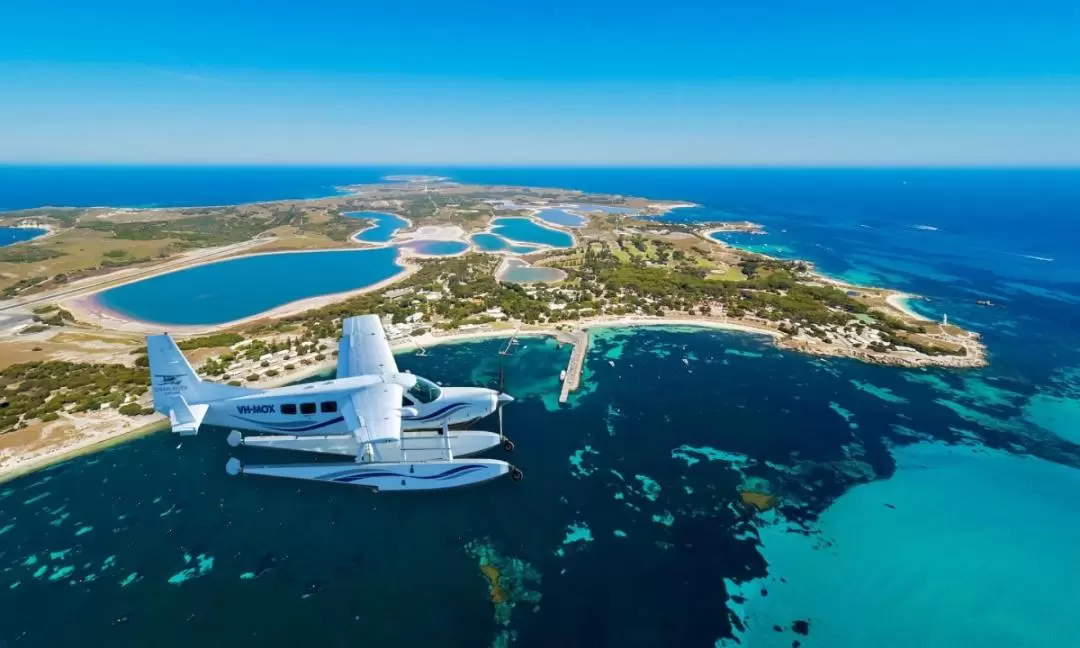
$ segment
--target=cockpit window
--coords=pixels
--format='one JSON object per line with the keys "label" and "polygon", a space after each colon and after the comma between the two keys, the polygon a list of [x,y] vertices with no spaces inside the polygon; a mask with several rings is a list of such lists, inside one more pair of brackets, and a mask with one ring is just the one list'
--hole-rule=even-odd
{"label": "cockpit window", "polygon": [[421,404],[429,403],[439,398],[441,391],[437,385],[430,381],[418,376],[415,384],[412,388],[408,390],[409,395]]}

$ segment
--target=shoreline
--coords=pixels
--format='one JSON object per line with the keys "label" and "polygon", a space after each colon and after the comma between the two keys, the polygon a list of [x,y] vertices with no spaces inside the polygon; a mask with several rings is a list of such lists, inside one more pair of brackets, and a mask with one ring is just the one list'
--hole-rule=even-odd
{"label": "shoreline", "polygon": [[[558,324],[575,330],[610,329],[652,327],[684,327],[702,330],[714,330],[767,337],[777,349],[816,356],[867,361],[865,357],[838,353],[833,349],[805,348],[783,344],[787,338],[783,333],[764,327],[713,318],[686,316],[665,317],[631,316],[602,316]],[[12,467],[0,467],[0,483],[82,455],[98,451],[133,438],[167,429],[167,421],[155,414],[158,420],[148,422],[126,431],[93,435],[67,446],[60,446],[54,451],[42,451]],[[390,342],[391,351],[398,353],[443,345],[511,337],[559,337],[560,331],[553,326],[537,326],[537,328],[509,328],[451,332],[443,335],[437,335],[429,331],[420,336],[399,339]],[[257,385],[262,388],[272,388],[294,383],[332,370],[337,362],[330,359]],[[894,364],[905,366],[924,366],[905,358],[895,358]],[[868,361],[882,363],[881,358],[874,359]]]}
{"label": "shoreline", "polygon": [[[20,307],[43,301],[68,309],[79,322],[102,329],[135,334],[156,333],[166,329],[181,337],[202,335],[292,316],[370,292],[382,290],[409,277],[423,267],[412,259],[462,256],[471,252],[501,256],[494,278],[501,282],[512,260],[537,268],[522,257],[550,250],[570,251],[580,247],[582,239],[575,233],[588,225],[593,213],[563,209],[586,220],[580,228],[551,223],[536,216],[541,207],[531,206],[527,216],[493,216],[482,232],[497,236],[510,246],[529,245],[534,250],[523,254],[509,250],[480,250],[472,240],[473,235],[457,224],[426,225],[414,230],[412,220],[387,211],[372,211],[402,220],[407,226],[396,229],[385,243],[358,241],[355,237],[379,225],[375,222],[349,235],[343,247],[265,251],[257,248],[278,241],[277,237],[256,237],[238,244],[195,251],[148,269],[118,269],[119,276],[91,279],[86,286],[15,304]],[[327,252],[349,252],[393,247],[397,272],[381,281],[356,289],[298,299],[241,318],[215,324],[171,325],[139,320],[107,308],[98,297],[107,290],[178,271],[246,257]],[[753,317],[744,322],[726,318],[672,313],[668,316],[624,315],[600,315],[561,322],[451,331],[438,336],[432,329],[417,337],[399,338],[389,344],[394,352],[495,338],[519,337],[560,337],[564,329],[580,331],[644,327],[689,327],[700,330],[719,330],[767,337],[775,348],[817,357],[846,358],[870,363],[908,367],[970,367],[986,365],[986,350],[975,335],[958,342],[969,355],[940,357],[905,351],[879,352],[844,344],[793,337],[775,328],[776,323]],[[167,420],[159,415],[126,418],[110,408],[79,417],[66,417],[74,427],[74,439],[4,459],[16,464],[10,467],[0,464],[0,482],[167,427]],[[805,260],[813,281],[848,289],[874,290],[875,307],[894,310],[911,320],[931,321],[911,309],[905,300],[915,296],[888,289],[856,285],[821,274]],[[569,235],[570,247],[514,240],[492,231],[500,218],[524,218],[536,226]],[[711,236],[718,232],[764,233],[764,228],[749,221],[725,223],[714,221],[710,229],[694,228],[696,235],[710,243],[732,248],[753,257],[773,259],[768,255],[739,248]],[[268,388],[289,384],[331,371],[336,363],[330,359],[276,377],[251,383],[251,387]],[[423,254],[407,246],[417,241],[451,241],[464,243],[466,248],[455,254]],[[644,206],[634,208],[636,217],[653,209],[665,213],[674,209],[699,206],[691,203],[644,202]]]}
{"label": "shoreline", "polygon": [[840,278],[831,276],[822,272],[810,261],[799,259],[785,259],[760,252],[744,249],[713,237],[713,233],[736,232],[758,235],[766,234],[764,228],[758,224],[746,221],[747,229],[737,228],[715,227],[697,231],[698,235],[706,241],[745,253],[771,260],[782,261],[795,261],[805,264],[809,267],[809,274],[821,282],[841,289],[870,290],[880,291],[888,293],[884,299],[886,304],[907,317],[922,322],[934,322],[934,320],[915,311],[907,301],[914,299],[924,299],[920,296],[888,288],[855,284]]}
{"label": "shoreline", "polygon": [[[155,419],[120,432],[91,434],[70,444],[36,452],[26,459],[13,465],[0,466],[0,484],[33,472],[143,436],[168,429],[168,423],[163,416],[154,414]],[[429,332],[419,336],[390,342],[391,349],[396,353],[444,345],[511,337],[558,337],[559,331],[553,328],[521,329],[508,328],[455,332],[444,335],[436,335]],[[615,319],[601,318],[580,321],[574,329],[630,328],[656,326],[688,327],[763,335],[776,338],[779,333],[746,325],[710,320],[698,320],[691,318],[671,318],[624,317]],[[333,369],[337,362],[328,360],[261,384],[261,388],[279,387],[315,376]]]}
{"label": "shoreline", "polygon": [[[350,234],[348,238],[349,242],[371,247],[385,246],[390,244],[400,231],[413,228],[411,219],[392,212],[385,212],[369,210],[356,210],[358,211],[342,212],[341,216],[358,220],[367,220],[372,221],[371,224]],[[386,242],[379,242],[365,241],[358,238],[361,234],[372,229],[378,228],[379,224],[369,217],[365,217],[349,216],[349,214],[362,214],[365,213],[372,213],[394,217],[405,222],[404,226],[394,229]]]}
{"label": "shoreline", "polygon": [[332,187],[337,193],[313,197],[280,198],[259,200],[211,205],[156,205],[152,206],[90,205],[81,206],[73,205],[42,205],[12,209],[0,209],[0,218],[4,218],[11,213],[39,210],[73,210],[80,209],[84,210],[107,209],[147,212],[175,210],[183,210],[214,209],[260,205],[271,205],[292,202],[311,202],[330,199],[347,198],[359,195],[359,192],[351,190],[352,187],[365,186],[362,184],[355,185],[344,185]]}
{"label": "shoreline", "polygon": [[888,304],[901,312],[914,319],[925,322],[930,322],[935,321],[930,318],[916,312],[910,305],[908,301],[912,299],[919,299],[919,297],[911,294],[899,292],[892,292],[884,299]]}

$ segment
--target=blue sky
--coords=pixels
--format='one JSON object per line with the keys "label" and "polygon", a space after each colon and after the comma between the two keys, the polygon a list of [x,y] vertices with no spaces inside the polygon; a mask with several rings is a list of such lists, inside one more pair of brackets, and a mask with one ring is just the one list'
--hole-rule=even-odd
{"label": "blue sky", "polygon": [[0,161],[16,162],[394,164],[411,163],[460,164],[1077,165],[1080,157],[1080,1],[912,1],[891,6],[870,2],[592,1],[517,2],[412,0],[401,3],[190,0],[66,2],[0,0]]}

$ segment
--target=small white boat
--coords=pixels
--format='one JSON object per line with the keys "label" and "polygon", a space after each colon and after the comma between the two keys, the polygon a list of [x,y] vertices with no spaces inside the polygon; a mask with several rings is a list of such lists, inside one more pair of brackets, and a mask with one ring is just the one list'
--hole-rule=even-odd
{"label": "small white boat", "polygon": [[615,364],[613,360],[610,360],[608,361],[610,366],[613,367],[615,366]]}
{"label": "small white boat", "polygon": [[562,370],[560,374],[560,382],[565,381],[567,373],[566,374],[566,370]]}

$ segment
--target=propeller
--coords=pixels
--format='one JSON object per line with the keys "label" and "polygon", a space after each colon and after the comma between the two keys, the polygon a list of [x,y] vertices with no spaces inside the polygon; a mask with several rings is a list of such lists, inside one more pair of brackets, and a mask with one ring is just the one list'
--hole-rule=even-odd
{"label": "propeller", "polygon": [[506,451],[511,451],[514,447],[513,442],[509,441],[505,436],[503,422],[503,406],[508,403],[514,401],[513,397],[504,392],[505,380],[505,369],[503,361],[500,359],[500,366],[499,387],[496,399],[496,405],[498,420],[500,441]]}
{"label": "propeller", "polygon": [[[503,423],[503,418],[502,403],[498,403],[497,406],[498,421],[500,438],[500,442],[505,443],[506,439],[504,432]],[[502,395],[500,392],[499,399]]]}

